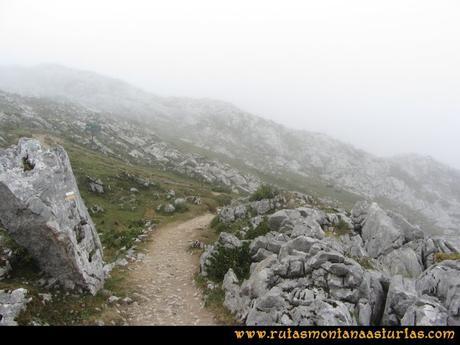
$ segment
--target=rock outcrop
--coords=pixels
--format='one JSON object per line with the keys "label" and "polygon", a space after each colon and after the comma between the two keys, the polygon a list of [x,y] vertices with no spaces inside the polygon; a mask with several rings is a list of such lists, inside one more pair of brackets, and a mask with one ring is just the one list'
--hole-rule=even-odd
{"label": "rock outcrop", "polygon": [[22,311],[26,308],[27,304],[30,300],[27,296],[28,291],[24,288],[21,288],[11,291],[0,290],[0,326],[16,326],[17,324],[16,319]]}
{"label": "rock outcrop", "polygon": [[62,147],[44,149],[38,140],[22,138],[17,145],[0,151],[0,193],[2,197],[0,204],[0,222],[17,244],[27,249],[38,263],[41,269],[56,279],[66,288],[80,288],[95,293],[103,286],[104,281],[102,247],[94,225],[79,192],[67,154]]}
{"label": "rock outcrop", "polygon": [[[230,246],[236,248],[245,242],[249,242],[250,273],[248,279],[240,279],[231,268],[225,275],[222,286],[225,292],[225,306],[242,322],[249,325],[456,325],[459,321],[460,291],[460,261],[444,261],[436,264],[434,257],[437,253],[451,253],[456,251],[454,247],[445,241],[425,237],[419,228],[411,224],[401,216],[384,210],[375,203],[358,203],[351,213],[338,209],[332,213],[308,206],[278,210],[273,206],[271,214],[265,215],[269,232],[254,239],[246,239],[244,231],[235,232],[239,238],[229,233],[221,233],[216,244],[208,248],[202,256],[201,269],[205,275],[211,258],[221,247]],[[233,222],[253,224],[261,215],[256,212],[247,212],[250,206],[243,204],[222,209],[219,218],[221,222],[229,223]]]}

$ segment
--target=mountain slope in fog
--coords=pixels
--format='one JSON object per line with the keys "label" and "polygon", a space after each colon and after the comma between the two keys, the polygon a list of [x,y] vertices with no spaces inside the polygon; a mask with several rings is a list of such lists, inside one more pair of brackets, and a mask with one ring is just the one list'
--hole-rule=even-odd
{"label": "mountain slope in fog", "polygon": [[430,158],[414,155],[403,155],[391,158],[380,158],[319,133],[293,130],[243,111],[228,103],[205,99],[169,98],[159,97],[143,91],[119,80],[109,78],[90,72],[79,71],[53,65],[43,65],[31,68],[0,68],[0,89],[27,96],[46,97],[60,102],[65,101],[72,102],[113,119],[133,119],[160,138],[174,142],[184,150],[199,149],[257,172],[264,176],[294,182],[299,189],[304,186],[324,186],[324,193],[330,192],[337,199],[347,198],[348,194],[379,201],[389,208],[402,210],[411,220],[420,222],[426,227],[443,228],[452,236],[456,236],[460,219],[460,172]]}

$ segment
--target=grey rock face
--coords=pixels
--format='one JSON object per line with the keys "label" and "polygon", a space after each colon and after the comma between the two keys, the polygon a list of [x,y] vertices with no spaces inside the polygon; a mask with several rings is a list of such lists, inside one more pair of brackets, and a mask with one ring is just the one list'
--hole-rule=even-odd
{"label": "grey rock face", "polygon": [[460,260],[453,261],[449,260],[432,266],[425,271],[416,281],[416,286],[417,290],[420,294],[424,294],[435,297],[444,305],[447,310],[448,315],[447,324],[452,326],[456,325],[460,325]]}
{"label": "grey rock face", "polygon": [[99,179],[96,179],[88,176],[87,178],[89,183],[89,187],[90,191],[94,193],[103,194],[104,192],[104,186],[103,182]]}
{"label": "grey rock face", "polygon": [[30,301],[27,297],[28,290],[21,288],[9,292],[4,290],[0,290],[0,326],[13,326],[17,325],[16,319],[22,311],[26,309],[26,305]]}
{"label": "grey rock face", "polygon": [[402,230],[402,231],[404,235],[404,241],[407,242],[413,241],[418,239],[422,239],[424,238],[424,234],[420,227],[416,226],[415,226],[410,223],[403,217],[399,214],[388,210],[387,215],[392,219],[395,226]]}
{"label": "grey rock face", "polygon": [[238,279],[232,269],[229,269],[224,278],[222,286],[225,292],[224,306],[239,319],[246,318],[248,312],[249,298],[246,296],[240,296],[240,288]]}
{"label": "grey rock face", "polygon": [[374,202],[367,210],[367,216],[364,225],[361,230],[365,248],[367,252],[371,257],[376,258],[391,251],[399,247],[403,244],[405,237],[401,230],[395,227],[391,218]]}
{"label": "grey rock face", "polygon": [[237,248],[242,246],[242,242],[235,236],[229,233],[223,232],[219,234],[218,239],[214,245],[207,246],[204,252],[200,258],[200,271],[203,276],[207,276],[207,266],[210,262],[210,258],[222,247],[227,248]]}
{"label": "grey rock face", "polygon": [[94,293],[103,286],[104,279],[101,243],[94,225],[82,200],[65,150],[60,147],[47,150],[43,149],[37,140],[21,139],[17,145],[0,152],[0,192],[4,197],[0,203],[0,220],[2,225],[16,242],[27,249],[40,265],[41,269],[56,279],[67,288],[79,287]]}
{"label": "grey rock face", "polygon": [[358,201],[354,206],[351,212],[353,224],[356,231],[361,232],[361,231],[368,216],[368,213],[370,205],[367,201]]}
{"label": "grey rock face", "polygon": [[388,272],[390,276],[397,275],[401,275],[406,277],[415,278],[419,276],[423,272],[423,267],[417,256],[415,252],[412,248],[405,246],[392,251],[389,253],[381,257],[380,260],[386,272]]}
{"label": "grey rock face", "polygon": [[407,310],[417,299],[417,292],[415,288],[415,281],[412,279],[403,278],[402,276],[398,275],[392,278],[390,284],[387,296],[384,313],[382,320],[382,324],[385,325],[395,326],[399,325]]}
{"label": "grey rock face", "polygon": [[217,240],[218,245],[222,246],[226,248],[233,248],[240,247],[241,245],[241,241],[235,236],[229,233],[223,232],[219,235],[218,242]]}
{"label": "grey rock face", "polygon": [[[398,215],[383,210],[376,204],[358,203],[349,218],[346,212],[337,209],[336,213],[328,213],[308,207],[280,210],[266,217],[271,231],[250,241],[249,245],[251,266],[249,278],[239,283],[231,269],[224,278],[225,305],[240,321],[248,325],[416,325],[453,325],[458,323],[459,309],[459,262],[449,261],[434,265],[426,271],[426,264],[434,260],[436,253],[455,253],[455,249],[448,242],[438,239],[422,237],[420,230]],[[222,233],[215,246],[237,247],[243,243],[235,236]],[[335,231],[343,221],[349,225],[349,230],[342,232]],[[229,222],[240,219],[234,216],[237,206],[233,206]],[[207,252],[201,258],[206,258]]]}
{"label": "grey rock face", "polygon": [[271,210],[275,208],[275,202],[274,200],[264,199],[265,200],[256,201],[252,203],[251,202],[251,207],[258,215],[262,215],[265,214]]}
{"label": "grey rock face", "polygon": [[426,296],[419,298],[408,308],[401,321],[401,326],[447,326],[448,314],[446,308],[435,298]]}
{"label": "grey rock face", "polygon": [[354,325],[356,323],[345,304],[339,301],[329,300],[314,300],[309,306],[299,306],[294,308],[290,313],[292,320],[292,324],[302,326],[318,326],[341,325]]}

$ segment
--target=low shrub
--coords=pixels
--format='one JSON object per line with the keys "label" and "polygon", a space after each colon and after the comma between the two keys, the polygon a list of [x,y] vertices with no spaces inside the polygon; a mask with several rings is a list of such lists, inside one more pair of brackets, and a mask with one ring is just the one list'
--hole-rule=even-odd
{"label": "low shrub", "polygon": [[335,226],[336,234],[340,236],[348,234],[352,231],[351,230],[348,223],[346,222],[342,219],[340,219],[339,223]]}
{"label": "low shrub", "polygon": [[270,230],[268,225],[268,221],[265,217],[260,224],[255,228],[250,228],[252,229],[248,230],[245,236],[245,239],[254,239],[260,236],[266,235],[266,234],[270,232]]}
{"label": "low shrub", "polygon": [[279,193],[277,189],[274,187],[270,185],[262,184],[250,197],[250,201],[259,201],[265,199],[270,199],[275,197]]}
{"label": "low shrub", "polygon": [[209,279],[216,282],[221,282],[229,269],[232,268],[239,280],[246,279],[249,275],[251,260],[249,252],[249,243],[244,243],[241,247],[233,248],[219,247],[215,254],[209,258],[209,262],[206,268]]}
{"label": "low shrub", "polygon": [[174,206],[175,208],[175,212],[184,213],[190,210],[189,209],[189,208],[186,203],[179,203]]}

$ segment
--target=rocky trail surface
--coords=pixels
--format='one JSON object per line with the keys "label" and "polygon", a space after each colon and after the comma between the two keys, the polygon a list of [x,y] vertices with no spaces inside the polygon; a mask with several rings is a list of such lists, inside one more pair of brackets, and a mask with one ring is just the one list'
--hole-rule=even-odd
{"label": "rocky trail surface", "polygon": [[184,222],[176,222],[157,229],[147,246],[145,258],[134,266],[128,279],[129,285],[135,287],[137,291],[133,295],[138,301],[126,307],[127,322],[132,325],[210,325],[217,323],[210,311],[204,309],[202,294],[194,282],[194,276],[199,266],[198,261],[198,254],[193,254],[189,249],[191,241],[199,238],[200,234],[209,224],[214,216],[210,214],[206,214]]}

